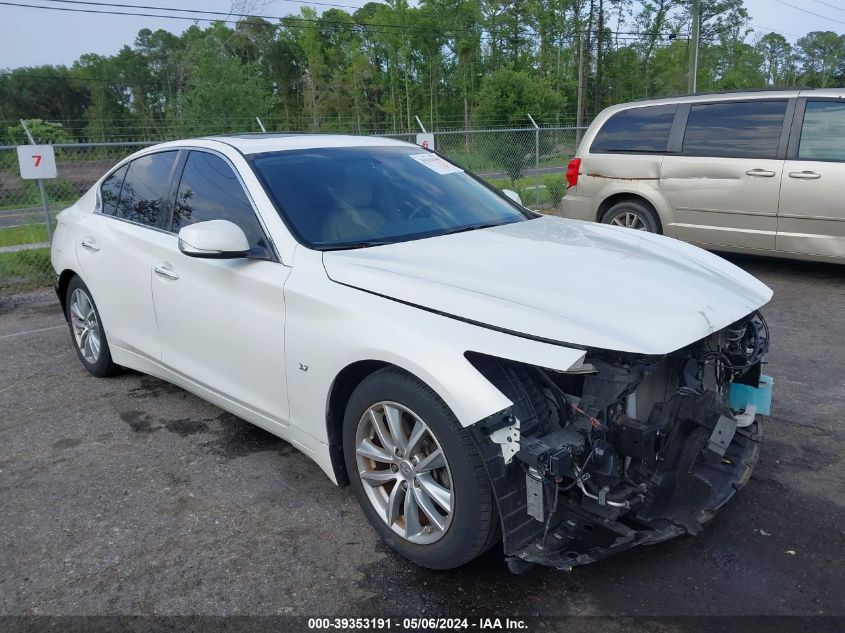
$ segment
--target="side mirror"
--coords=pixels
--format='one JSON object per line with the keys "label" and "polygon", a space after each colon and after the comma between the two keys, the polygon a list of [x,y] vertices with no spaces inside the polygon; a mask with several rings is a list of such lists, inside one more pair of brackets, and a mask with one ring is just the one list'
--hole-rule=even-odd
{"label": "side mirror", "polygon": [[521,206],[524,206],[519,194],[512,190],[506,189],[502,189],[502,193],[507,197]]}
{"label": "side mirror", "polygon": [[181,229],[178,234],[178,246],[180,251],[187,256],[202,258],[227,259],[245,257],[250,250],[249,243],[242,229],[235,224],[227,220],[209,220],[190,225]]}

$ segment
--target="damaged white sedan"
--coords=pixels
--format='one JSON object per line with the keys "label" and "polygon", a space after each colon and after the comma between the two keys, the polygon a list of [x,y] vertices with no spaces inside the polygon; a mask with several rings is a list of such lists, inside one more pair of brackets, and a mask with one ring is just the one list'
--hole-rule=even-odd
{"label": "damaged white sedan", "polygon": [[746,484],[758,454],[761,414],[768,414],[772,380],[760,372],[770,339],[759,309],[773,295],[766,286],[728,262],[695,247],[659,235],[538,215],[437,155],[392,139],[297,135],[242,135],[165,143],[128,156],[60,217],[52,248],[56,286],[79,358],[92,375],[109,376],[125,366],[169,381],[291,442],[307,454],[338,484],[350,483],[371,525],[394,550],[427,568],[456,568],[501,542],[512,571],[536,563],[567,569],[636,546],[696,532]]}

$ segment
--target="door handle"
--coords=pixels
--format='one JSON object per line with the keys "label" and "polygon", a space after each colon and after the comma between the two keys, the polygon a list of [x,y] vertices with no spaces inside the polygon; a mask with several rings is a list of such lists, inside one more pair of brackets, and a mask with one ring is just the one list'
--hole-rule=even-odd
{"label": "door handle", "polygon": [[812,180],[818,179],[822,176],[819,173],[807,170],[803,171],[797,172],[789,172],[788,175],[790,178]]}
{"label": "door handle", "polygon": [[758,168],[754,169],[750,169],[745,172],[748,176],[757,177],[775,177],[775,171]]}
{"label": "door handle", "polygon": [[91,251],[96,252],[100,250],[100,248],[92,238],[86,238],[81,242],[81,246]]}
{"label": "door handle", "polygon": [[156,265],[154,269],[155,273],[162,277],[173,280],[179,280],[179,275],[172,268],[169,264],[161,263]]}

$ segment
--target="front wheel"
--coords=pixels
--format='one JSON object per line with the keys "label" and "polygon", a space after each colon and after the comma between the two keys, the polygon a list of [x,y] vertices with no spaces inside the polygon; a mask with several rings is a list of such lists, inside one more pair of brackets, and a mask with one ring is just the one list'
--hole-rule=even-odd
{"label": "front wheel", "polygon": [[495,504],[485,469],[469,434],[460,425],[452,412],[433,390],[412,376],[395,368],[384,368],[367,377],[353,392],[346,410],[343,433],[345,461],[353,490],[369,521],[387,544],[404,557],[431,569],[447,569],[457,567],[475,558],[494,544],[497,536],[497,517]]}

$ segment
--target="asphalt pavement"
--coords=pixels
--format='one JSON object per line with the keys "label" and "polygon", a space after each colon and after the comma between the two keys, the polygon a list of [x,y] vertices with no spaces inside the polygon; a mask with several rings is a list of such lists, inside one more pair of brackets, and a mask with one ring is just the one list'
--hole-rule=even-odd
{"label": "asphalt pavement", "polygon": [[701,535],[632,550],[570,573],[540,568],[518,577],[509,573],[497,548],[458,571],[434,572],[417,567],[387,550],[367,524],[349,488],[337,489],[312,462],[281,440],[165,382],[129,371],[109,380],[89,377],[77,360],[55,296],[47,290],[0,298],[0,615],[263,615],[282,614],[331,616],[430,615],[569,616],[824,615],[845,617],[843,554],[845,550],[845,490],[842,459],[845,435],[845,267],[760,259],[732,259],[775,289],[774,300],[764,310],[774,340],[766,372],[775,377],[773,416],[766,420],[762,455],[748,487]]}

